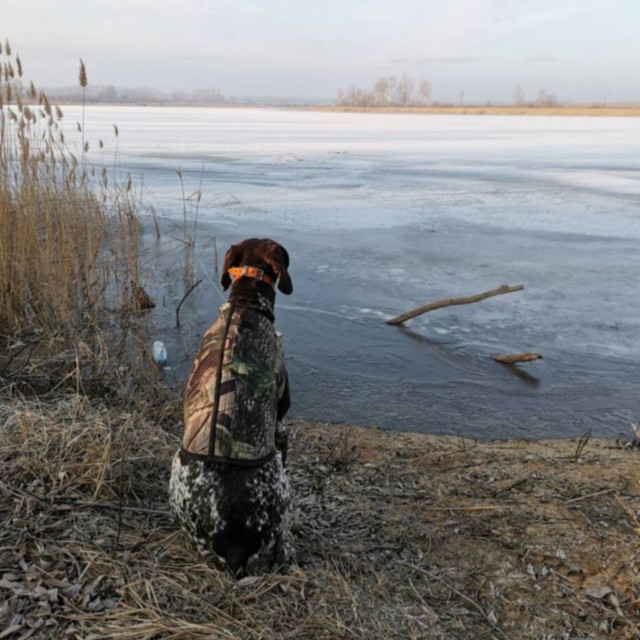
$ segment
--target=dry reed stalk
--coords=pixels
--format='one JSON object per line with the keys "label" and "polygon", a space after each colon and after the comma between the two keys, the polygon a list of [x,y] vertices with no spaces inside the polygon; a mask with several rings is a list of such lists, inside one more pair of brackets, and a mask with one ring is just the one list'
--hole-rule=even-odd
{"label": "dry reed stalk", "polygon": [[[131,365],[127,360],[133,336],[141,331],[135,294],[140,278],[138,259],[140,228],[131,182],[119,187],[116,179],[108,188],[105,167],[96,169],[88,163],[83,111],[81,154],[80,158],[67,146],[61,126],[63,113],[43,92],[39,94],[40,107],[31,108],[26,102],[39,95],[32,81],[25,95],[22,86],[23,63],[18,56],[13,60],[7,42],[0,57],[0,93],[5,107],[0,112],[0,334],[6,338],[0,346],[0,375],[10,379],[15,372],[5,368],[8,361],[23,367],[26,363],[13,361],[7,348],[25,341],[39,341],[40,348],[29,353],[31,358],[38,358],[41,364],[63,352],[82,355],[81,367],[89,366],[89,375],[98,377],[120,365]],[[84,90],[87,84],[86,68],[80,60],[80,84]],[[102,187],[96,190],[92,175],[97,175]],[[133,346],[143,344],[141,340],[133,339]],[[16,80],[12,62],[19,71]],[[115,359],[114,344],[119,352]]]}
{"label": "dry reed stalk", "polygon": [[184,281],[185,289],[189,289],[192,286],[194,278],[194,267],[193,269],[199,214],[199,209],[202,196],[202,185],[203,175],[201,174],[199,187],[189,195],[186,194],[185,188],[184,177],[182,172],[179,168],[176,172],[178,176],[181,188],[182,196],[183,222],[181,243],[183,243],[184,253]]}

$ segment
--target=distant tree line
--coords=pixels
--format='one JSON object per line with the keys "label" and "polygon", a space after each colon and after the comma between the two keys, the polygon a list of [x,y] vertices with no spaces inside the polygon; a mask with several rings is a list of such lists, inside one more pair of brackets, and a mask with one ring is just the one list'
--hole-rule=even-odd
{"label": "distant tree line", "polygon": [[[94,86],[90,84],[86,87],[85,103],[150,104],[222,104],[226,103],[226,98],[221,92],[213,88],[192,90],[178,90],[168,91],[156,88],[142,87],[133,88],[117,87],[112,85]],[[62,87],[46,89],[47,96],[52,100],[58,102],[77,102],[82,101],[82,91],[80,87]]]}
{"label": "distant tree line", "polygon": [[545,89],[540,89],[535,100],[527,100],[523,90],[519,85],[514,92],[513,101],[516,106],[541,107],[554,107],[559,105],[558,100],[556,96]]}
{"label": "distant tree line", "polygon": [[[432,90],[430,82],[424,79],[417,82],[411,77],[406,74],[400,77],[394,76],[381,76],[369,90],[353,84],[346,89],[338,90],[336,100],[337,106],[378,108],[383,107],[400,107],[425,106],[434,104],[432,98]],[[554,107],[560,105],[557,97],[544,88],[540,89],[535,99],[527,99],[521,86],[517,86],[513,95],[513,105],[525,107]],[[465,93],[461,91],[459,101],[460,106],[465,103]],[[446,106],[444,103],[438,106]],[[488,101],[487,105],[493,104]]]}
{"label": "distant tree line", "polygon": [[393,76],[381,76],[370,89],[364,89],[354,84],[344,90],[338,90],[336,101],[338,106],[377,107],[403,107],[427,105],[431,103],[431,86],[428,80],[424,79],[417,84],[414,79],[405,74],[401,77]]}

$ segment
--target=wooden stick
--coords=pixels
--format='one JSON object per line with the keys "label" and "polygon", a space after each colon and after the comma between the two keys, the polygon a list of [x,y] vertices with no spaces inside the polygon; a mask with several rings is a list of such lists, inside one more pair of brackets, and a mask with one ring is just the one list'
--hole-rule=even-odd
{"label": "wooden stick", "polygon": [[127,511],[144,514],[161,516],[171,518],[173,517],[172,511],[168,511],[148,508],[144,508],[132,506],[122,505],[118,503],[113,503],[82,501],[72,501],[68,503],[70,507],[98,508],[122,511]]}
{"label": "wooden stick", "polygon": [[180,309],[183,303],[189,295],[202,281],[200,278],[196,283],[191,286],[180,301],[177,307],[176,312],[176,328],[180,328],[180,319],[179,317]]}
{"label": "wooden stick", "polygon": [[587,499],[604,495],[615,493],[616,489],[608,489],[602,490],[597,492],[588,494],[572,499],[565,501],[565,504],[570,504]]}
{"label": "wooden stick", "polygon": [[536,360],[542,358],[541,354],[534,352],[523,352],[525,353],[505,354],[495,354],[491,356],[495,361],[506,364],[514,364],[518,362],[524,362]]}
{"label": "wooden stick", "polygon": [[457,507],[425,507],[429,510],[436,511],[453,511],[474,512],[478,512],[494,510],[502,510],[508,507],[505,505],[475,505],[477,506]]}
{"label": "wooden stick", "polygon": [[523,285],[516,285],[512,286],[507,285],[503,285],[493,290],[470,296],[465,297],[444,299],[428,303],[385,322],[391,325],[399,325],[412,318],[433,310],[448,306],[468,304],[483,300],[498,295],[519,291],[524,289]]}

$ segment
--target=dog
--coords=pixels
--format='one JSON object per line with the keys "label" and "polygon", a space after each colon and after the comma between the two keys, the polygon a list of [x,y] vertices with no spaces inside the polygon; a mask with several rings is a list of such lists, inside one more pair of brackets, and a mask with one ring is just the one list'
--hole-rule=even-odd
{"label": "dog", "polygon": [[275,286],[286,295],[292,294],[293,286],[288,272],[289,256],[285,248],[273,240],[252,238],[231,246],[225,255],[221,283],[224,290],[231,289],[227,302],[222,305],[218,318],[206,332],[192,366],[184,397],[184,427],[182,445],[173,460],[169,490],[171,506],[177,520],[193,540],[202,554],[224,561],[236,579],[246,575],[248,560],[260,552],[269,554],[272,566],[286,567],[293,561],[293,553],[289,538],[290,487],[285,470],[288,437],[280,424],[290,407],[289,383],[279,336],[274,327]]}

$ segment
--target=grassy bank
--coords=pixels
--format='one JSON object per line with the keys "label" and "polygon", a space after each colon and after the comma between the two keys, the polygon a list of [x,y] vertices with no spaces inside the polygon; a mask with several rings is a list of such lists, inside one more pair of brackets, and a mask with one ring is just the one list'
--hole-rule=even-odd
{"label": "grassy bank", "polygon": [[312,110],[340,112],[387,113],[428,114],[443,115],[489,115],[500,116],[507,115],[530,116],[577,116],[600,117],[635,117],[640,116],[640,107],[575,106],[539,107],[499,106],[436,106],[414,107],[395,107],[383,108],[335,106],[333,107],[313,107]]}
{"label": "grassy bank", "polygon": [[170,461],[179,443],[180,426],[170,413],[151,422],[143,414],[114,408],[75,395],[48,402],[20,401],[3,396],[0,405],[0,516],[5,524],[0,533],[0,625],[8,638],[96,637],[105,638],[424,638],[441,639],[640,638],[640,497],[640,450],[610,441],[589,440],[582,449],[573,441],[479,443],[458,438],[382,432],[378,430],[294,422],[289,471],[295,493],[293,528],[299,563],[288,575],[274,575],[255,565],[252,576],[236,584],[227,573],[203,561],[173,522],[166,502]]}

